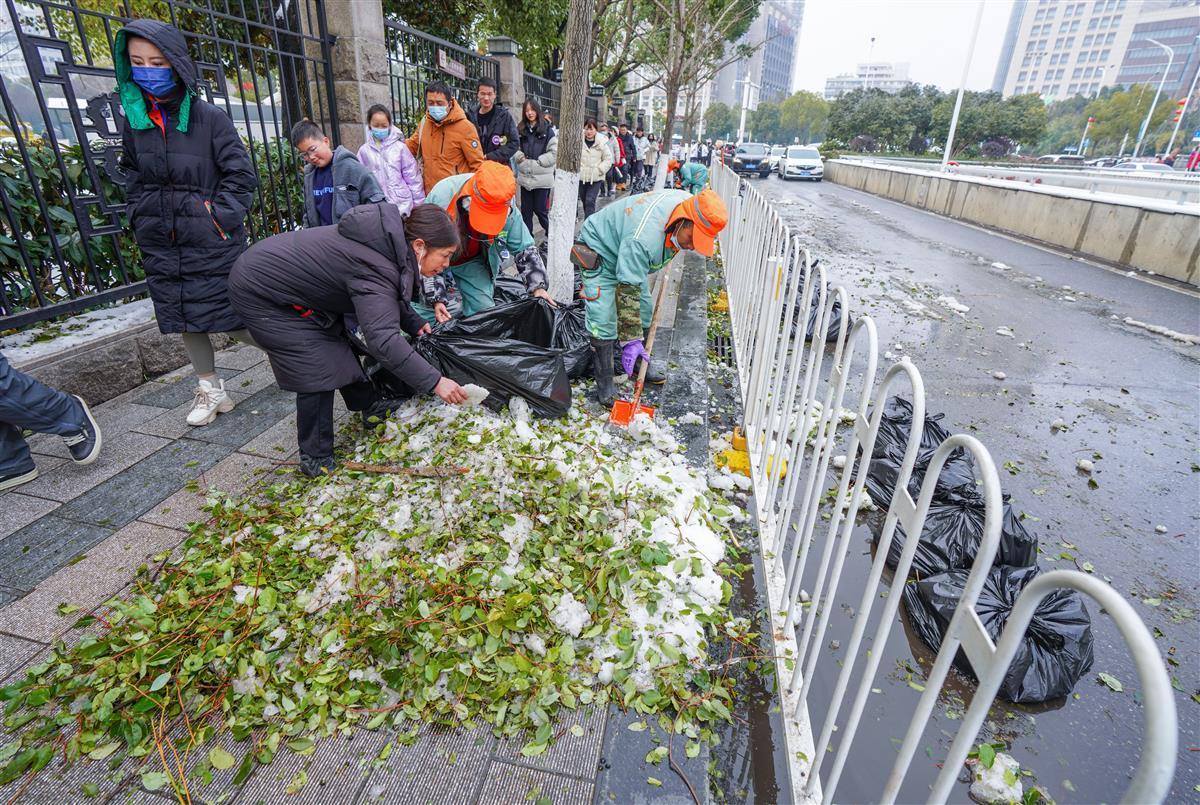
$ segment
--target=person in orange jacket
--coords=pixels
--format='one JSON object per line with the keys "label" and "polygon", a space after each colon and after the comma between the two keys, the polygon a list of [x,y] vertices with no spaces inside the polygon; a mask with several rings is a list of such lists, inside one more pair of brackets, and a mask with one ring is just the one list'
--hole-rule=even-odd
{"label": "person in orange jacket", "polygon": [[474,172],[484,160],[477,132],[460,105],[453,99],[450,87],[438,79],[427,85],[426,98],[427,113],[414,133],[406,142],[407,147],[422,164],[424,188],[427,194],[441,179],[454,175]]}

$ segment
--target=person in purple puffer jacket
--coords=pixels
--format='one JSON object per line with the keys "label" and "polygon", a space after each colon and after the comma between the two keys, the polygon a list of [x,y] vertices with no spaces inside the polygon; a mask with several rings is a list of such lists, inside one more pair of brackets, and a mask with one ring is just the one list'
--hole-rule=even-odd
{"label": "person in purple puffer jacket", "polygon": [[387,202],[397,205],[405,217],[416,206],[424,202],[425,194],[421,169],[406,144],[403,133],[393,126],[390,111],[381,104],[370,106],[367,113],[368,131],[367,140],[357,153],[360,162],[372,172],[382,188]]}

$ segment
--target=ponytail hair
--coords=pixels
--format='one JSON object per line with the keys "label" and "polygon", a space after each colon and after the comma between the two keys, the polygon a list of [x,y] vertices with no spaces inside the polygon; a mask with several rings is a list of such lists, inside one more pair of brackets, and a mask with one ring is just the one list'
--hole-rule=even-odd
{"label": "ponytail hair", "polygon": [[428,248],[435,249],[450,247],[458,247],[460,243],[458,227],[446,212],[439,206],[428,202],[414,207],[404,221],[405,238],[410,244],[417,239],[423,240]]}

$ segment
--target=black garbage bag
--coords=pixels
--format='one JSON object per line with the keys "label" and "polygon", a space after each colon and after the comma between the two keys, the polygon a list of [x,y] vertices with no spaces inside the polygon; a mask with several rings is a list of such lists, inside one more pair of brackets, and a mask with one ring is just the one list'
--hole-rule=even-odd
{"label": "black garbage bag", "polygon": [[[1038,607],[999,689],[1002,698],[1015,703],[1038,703],[1065,697],[1093,664],[1093,639],[1090,616],[1079,593],[1073,590],[1058,590],[1045,597]],[[921,581],[905,584],[902,598],[913,626],[922,639],[933,650],[937,652],[965,588],[968,571],[954,570]],[[999,566],[991,568],[975,607],[985,628],[994,641],[998,640],[1020,593],[1040,572],[1037,567],[1019,568]],[[962,671],[975,676],[965,655],[961,650],[954,662]]]}
{"label": "black garbage bag", "polygon": [[[952,570],[969,570],[976,558],[982,539],[985,520],[984,497],[973,490],[952,490],[944,496],[935,496],[931,502],[909,573],[911,577],[922,579]],[[1005,496],[1000,544],[992,564],[1019,567],[1028,567],[1036,565],[1038,539],[1027,531]],[[898,565],[907,537],[902,526],[898,525],[885,561],[894,570]],[[873,539],[878,544],[878,532]]]}
{"label": "black garbage bag", "polygon": [[[871,459],[868,465],[866,487],[874,502],[884,508],[888,505],[894,492],[912,425],[913,410],[910,401],[900,397],[891,397],[886,402]],[[934,498],[939,499],[957,489],[963,495],[976,488],[974,459],[969,451],[960,447],[951,451],[936,481]],[[908,488],[914,500],[918,494],[933,455],[942,442],[952,434],[941,424],[944,414],[927,415]]]}
{"label": "black garbage bag", "polygon": [[570,305],[560,305],[553,310],[552,345],[561,350],[568,377],[572,379],[592,376],[592,352],[590,336],[586,326],[584,300],[578,300]]}
{"label": "black garbage bag", "polygon": [[527,298],[528,294],[523,280],[519,277],[501,273],[495,278],[494,285],[493,300],[498,305],[521,300]]}
{"label": "black garbage bag", "polygon": [[[474,383],[491,392],[484,404],[496,411],[503,408],[513,395],[527,399],[534,414],[548,418],[565,416],[570,406],[571,391],[562,351],[554,346],[555,309],[543,300],[527,297],[470,316],[437,325],[432,333],[415,339],[414,349],[444,375],[461,384]],[[396,397],[412,396],[414,391],[384,368],[366,369],[373,383],[384,393]]]}
{"label": "black garbage bag", "polygon": [[[796,337],[800,321],[806,321],[805,341],[812,341],[817,327],[817,318],[820,307],[818,295],[814,293],[807,316],[803,315],[798,302],[793,315],[791,329],[792,338]],[[825,343],[832,343],[838,340],[841,330],[841,306],[840,299],[835,299],[831,311],[831,318],[825,339]],[[853,322],[852,317],[847,316],[847,323],[848,328]]]}

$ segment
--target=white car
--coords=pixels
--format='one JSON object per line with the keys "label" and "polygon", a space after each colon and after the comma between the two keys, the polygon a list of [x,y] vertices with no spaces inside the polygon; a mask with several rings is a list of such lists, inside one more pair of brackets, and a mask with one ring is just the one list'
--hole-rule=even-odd
{"label": "white car", "polygon": [[770,168],[772,172],[778,172],[780,169],[780,164],[785,153],[787,147],[778,145],[771,148],[769,160]]}
{"label": "white car", "polygon": [[1173,168],[1167,164],[1148,162],[1123,162],[1112,167],[1108,170],[1165,173],[1175,172]]}
{"label": "white car", "polygon": [[818,150],[814,147],[793,145],[787,148],[786,152],[780,161],[779,174],[782,179],[810,179],[820,182],[823,178],[823,160]]}

